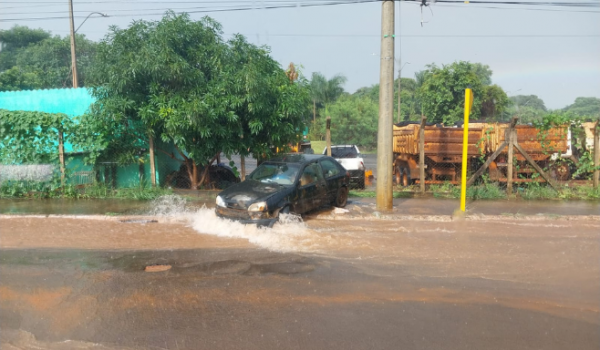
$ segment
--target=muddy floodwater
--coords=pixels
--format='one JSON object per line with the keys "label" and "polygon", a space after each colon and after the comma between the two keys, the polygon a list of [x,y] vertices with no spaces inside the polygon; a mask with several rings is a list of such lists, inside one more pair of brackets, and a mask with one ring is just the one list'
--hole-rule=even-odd
{"label": "muddy floodwater", "polygon": [[444,215],[410,213],[410,208],[387,213],[375,212],[369,200],[350,204],[347,211],[325,208],[301,218],[292,215],[272,228],[255,228],[217,219],[211,208],[191,208],[175,203],[173,208],[138,212],[145,215],[112,216],[102,215],[0,215],[0,349],[600,349],[600,215],[577,215],[472,215],[460,220]]}

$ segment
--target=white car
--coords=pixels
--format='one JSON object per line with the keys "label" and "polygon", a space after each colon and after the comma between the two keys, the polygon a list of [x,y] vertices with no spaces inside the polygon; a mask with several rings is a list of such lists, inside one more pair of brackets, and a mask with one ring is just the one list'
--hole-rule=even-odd
{"label": "white car", "polygon": [[[337,160],[348,172],[350,176],[350,182],[361,189],[365,189],[365,170],[364,161],[357,146],[355,145],[331,145],[331,156]],[[327,148],[325,148],[322,154],[327,154]]]}

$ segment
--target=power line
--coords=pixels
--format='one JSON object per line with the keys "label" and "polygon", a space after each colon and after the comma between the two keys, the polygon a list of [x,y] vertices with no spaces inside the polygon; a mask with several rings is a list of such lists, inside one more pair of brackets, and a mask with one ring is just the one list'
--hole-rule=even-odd
{"label": "power line", "polygon": [[[326,6],[330,6],[354,4],[363,3],[378,2],[378,0],[355,0],[350,2],[346,1],[315,2],[311,3],[298,3],[287,5],[273,5],[257,7],[222,8],[188,11],[183,11],[188,14],[201,13],[228,12],[241,11],[258,10],[256,9],[265,10],[291,8],[319,7]],[[18,18],[0,19],[0,22],[29,21],[30,20],[51,20],[69,18],[64,16],[56,16],[52,17],[42,17]],[[160,13],[145,13],[117,15],[110,15],[110,17],[132,17],[147,16],[164,15],[164,11]],[[74,18],[82,18],[82,16],[78,16]]]}
{"label": "power line", "polygon": [[[207,13],[235,11],[244,11],[261,9],[268,10],[273,9],[296,8],[328,6],[344,5],[377,2],[380,0],[339,0],[335,1],[313,0],[303,0],[303,3],[297,2],[277,0],[264,0],[260,6],[256,6],[256,2],[252,0],[252,6],[240,7],[212,7],[204,6],[173,8],[165,8],[143,9],[143,11],[164,11],[159,13],[155,13],[117,14],[111,14],[111,17],[128,17],[151,16],[163,15],[165,10],[181,10],[186,13]],[[540,6],[583,7],[600,7],[600,2],[591,3],[587,2],[572,3],[568,2],[529,2],[507,1],[469,1],[468,4],[474,4],[473,8],[480,8],[546,11],[571,12],[600,13],[600,11],[582,11],[561,9],[559,10],[536,8],[510,8],[494,6],[478,6],[485,4]],[[67,16],[50,16],[48,17],[29,17],[0,19],[0,22],[33,21],[65,19]],[[196,4],[233,3],[237,4],[248,3],[248,1],[230,0],[231,1],[225,0],[221,1],[175,1],[170,3],[192,3]],[[459,4],[464,4],[468,2],[464,1],[448,0],[438,0],[434,3],[438,3],[444,7],[459,7]],[[92,4],[123,3],[118,1],[84,1],[77,4]],[[140,11],[139,9],[115,9],[108,12],[129,12]],[[139,1],[134,4],[151,3],[165,3],[157,1]],[[406,3],[415,4],[422,4],[422,2],[415,0],[407,0]],[[58,4],[63,2],[26,2],[30,4],[36,3],[43,4],[55,3]],[[23,13],[16,12],[12,13],[3,13],[10,15],[32,14],[32,12]],[[57,11],[49,12],[45,11],[44,13],[64,13],[61,11]],[[9,1],[4,3],[17,3]],[[81,16],[76,16],[76,18],[84,18]],[[78,12],[88,12],[86,11],[75,11]]]}
{"label": "power line", "polygon": [[[526,8],[522,7],[518,8],[512,7],[488,6],[477,6],[472,8],[481,9],[491,9],[508,10],[529,11],[552,12],[575,13],[600,13],[600,11],[580,10],[558,9],[531,8]],[[439,4],[440,7],[447,8],[465,8],[460,5],[448,4]]]}
{"label": "power line", "polygon": [[[470,1],[448,0],[435,0],[434,3],[442,3],[465,4],[470,4],[477,5],[481,4],[486,5],[514,5],[537,6],[547,6],[570,7],[600,7],[600,3],[596,2],[533,2],[511,1]],[[410,0],[415,1],[417,0]]]}

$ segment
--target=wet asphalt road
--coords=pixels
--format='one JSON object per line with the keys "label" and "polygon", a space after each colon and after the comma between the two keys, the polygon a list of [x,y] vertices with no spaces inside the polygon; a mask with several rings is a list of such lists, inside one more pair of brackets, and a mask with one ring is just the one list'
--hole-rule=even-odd
{"label": "wet asphalt road", "polygon": [[[305,217],[305,224],[289,224],[262,231],[215,221],[210,210],[200,211],[187,220],[152,224],[122,223],[116,219],[0,218],[3,235],[0,244],[0,348],[9,349],[437,349],[600,349],[600,243],[600,222],[596,219],[525,219],[450,221],[430,217],[401,222],[392,218],[373,220],[360,214],[368,209],[357,207],[340,216],[327,209]],[[167,265],[172,268],[159,272],[145,272],[146,266]]]}

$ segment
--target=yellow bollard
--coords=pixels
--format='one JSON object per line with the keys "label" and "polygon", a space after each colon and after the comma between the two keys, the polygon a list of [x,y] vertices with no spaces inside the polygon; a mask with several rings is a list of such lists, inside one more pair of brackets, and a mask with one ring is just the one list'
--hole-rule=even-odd
{"label": "yellow bollard", "polygon": [[460,210],[464,213],[466,209],[466,193],[467,171],[467,164],[468,142],[468,131],[469,117],[473,102],[473,94],[471,89],[467,88],[465,92],[464,122],[463,129],[463,150],[462,161],[461,184],[461,197]]}

